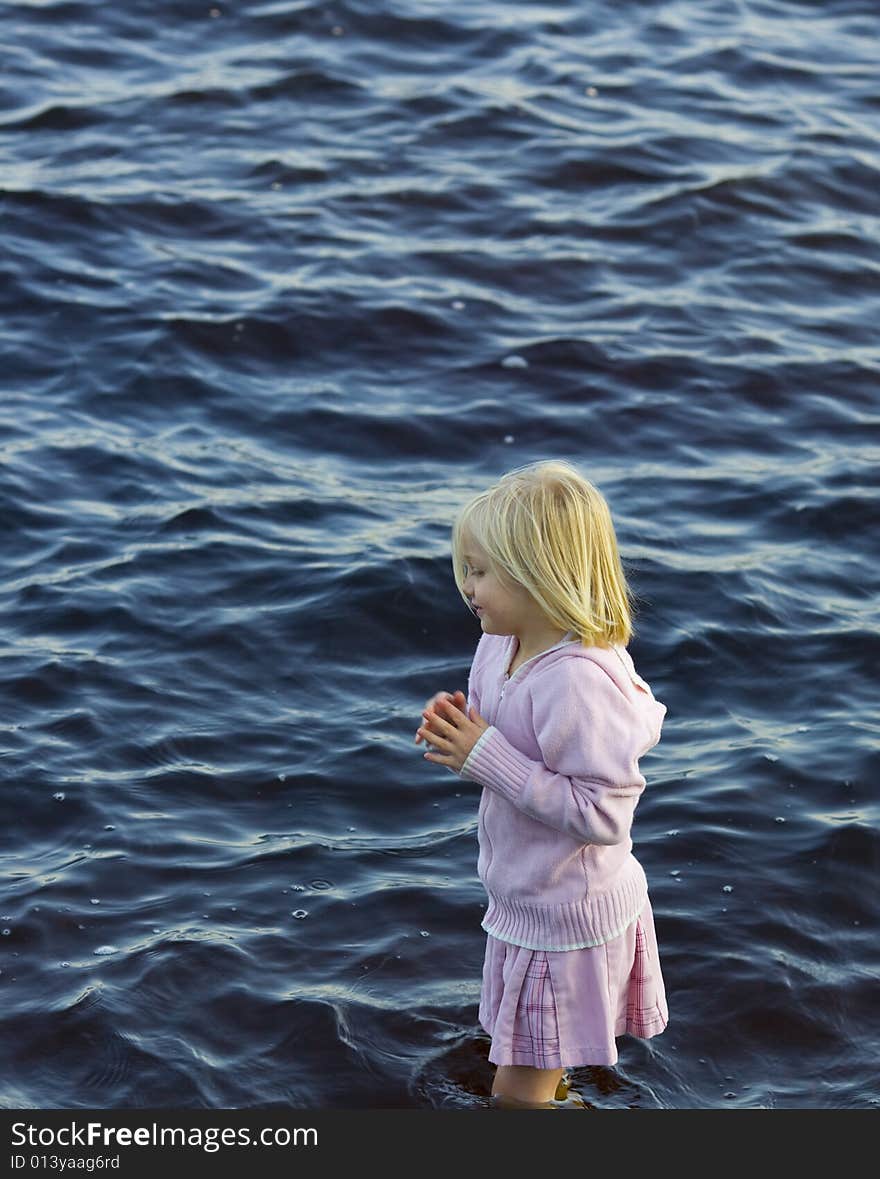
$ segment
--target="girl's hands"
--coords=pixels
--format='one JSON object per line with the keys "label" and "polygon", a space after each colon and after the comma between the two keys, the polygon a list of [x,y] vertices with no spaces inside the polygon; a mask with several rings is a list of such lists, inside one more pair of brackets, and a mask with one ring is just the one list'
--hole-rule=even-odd
{"label": "girl's hands", "polygon": [[[466,708],[466,698],[464,694],[460,689],[454,693],[450,693],[446,691],[437,692],[426,704],[424,709],[422,715],[426,719],[433,714],[436,704],[443,699],[448,699],[460,709]],[[423,739],[421,727],[417,732],[415,738],[415,743],[419,744]]]}
{"label": "girl's hands", "polygon": [[448,694],[440,694],[440,698],[434,697],[434,709],[423,714],[427,723],[418,730],[417,739],[421,736],[434,748],[424,754],[424,758],[446,766],[457,774],[482,733],[491,726],[474,708],[467,709],[466,698],[460,707],[449,698]]}

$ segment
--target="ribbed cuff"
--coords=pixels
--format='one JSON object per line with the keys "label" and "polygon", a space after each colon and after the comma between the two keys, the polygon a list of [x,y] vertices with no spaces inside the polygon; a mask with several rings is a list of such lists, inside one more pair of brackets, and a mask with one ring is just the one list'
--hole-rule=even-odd
{"label": "ribbed cuff", "polygon": [[498,731],[491,725],[481,733],[468,755],[459,772],[460,776],[477,780],[470,768],[477,752],[490,734]]}
{"label": "ribbed cuff", "polygon": [[512,802],[516,802],[536,763],[517,750],[494,726],[490,726],[482,734],[471,750],[461,771],[485,786],[492,788]]}

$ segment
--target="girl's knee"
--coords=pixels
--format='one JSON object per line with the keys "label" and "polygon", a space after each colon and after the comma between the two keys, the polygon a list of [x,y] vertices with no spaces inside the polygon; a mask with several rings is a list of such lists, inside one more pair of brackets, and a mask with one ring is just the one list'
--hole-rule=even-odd
{"label": "girl's knee", "polygon": [[510,1066],[497,1067],[491,1095],[499,1108],[549,1108],[554,1099],[563,1076],[564,1069],[542,1069],[526,1066]]}

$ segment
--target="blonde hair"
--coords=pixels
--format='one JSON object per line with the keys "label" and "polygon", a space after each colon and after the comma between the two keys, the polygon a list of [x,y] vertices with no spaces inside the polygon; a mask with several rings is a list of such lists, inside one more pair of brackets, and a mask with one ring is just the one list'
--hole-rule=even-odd
{"label": "blonde hair", "polygon": [[531,463],[510,471],[488,489],[474,497],[459,512],[452,527],[452,559],[455,582],[466,603],[464,554],[470,539],[485,552],[501,581],[524,586],[550,621],[562,630],[574,632],[584,645],[626,645],[632,634],[632,596],[624,574],[609,506],[597,488],[569,463],[557,459]]}

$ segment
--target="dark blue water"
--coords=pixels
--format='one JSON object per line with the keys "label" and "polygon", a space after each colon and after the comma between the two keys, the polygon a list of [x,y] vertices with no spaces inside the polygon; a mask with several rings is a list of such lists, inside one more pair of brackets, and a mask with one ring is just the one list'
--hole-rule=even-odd
{"label": "dark blue water", "polygon": [[0,241],[0,445],[2,641],[2,1081],[2,1107],[484,1107],[492,1074],[476,1012],[483,944],[474,786],[426,762],[412,740],[422,704],[435,690],[463,687],[480,628],[455,593],[447,549],[458,506],[511,466],[550,456],[573,460],[609,497],[639,608],[633,657],[669,710],[662,742],[642,764],[649,781],[635,820],[636,851],[649,877],[671,1013],[669,1029],[650,1043],[621,1039],[619,1066],[576,1070],[572,1099],[585,1107],[865,1107],[878,1105],[878,642],[880,398],[880,110],[876,67],[880,14],[869,0],[497,3],[355,2],[138,3],[0,3]]}

